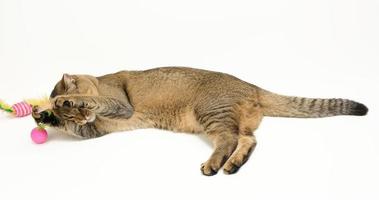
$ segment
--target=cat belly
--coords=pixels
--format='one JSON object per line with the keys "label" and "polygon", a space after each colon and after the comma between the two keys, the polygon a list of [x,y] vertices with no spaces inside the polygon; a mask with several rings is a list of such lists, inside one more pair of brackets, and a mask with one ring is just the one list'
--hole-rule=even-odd
{"label": "cat belly", "polygon": [[194,112],[191,110],[187,110],[189,111],[184,112],[180,115],[179,120],[176,125],[173,129],[173,131],[177,132],[196,133],[202,133],[204,132],[204,128],[201,125],[196,118]]}
{"label": "cat belly", "polygon": [[131,118],[127,119],[111,119],[103,117],[99,117],[96,119],[101,120],[101,127],[109,132],[125,131],[148,128],[155,128],[173,131],[175,132],[196,133],[202,133],[204,130],[195,117],[194,112],[189,110],[190,111],[181,112],[176,116],[168,116],[167,113],[155,114],[152,116],[146,116],[146,114],[138,113],[134,113]]}
{"label": "cat belly", "polygon": [[101,125],[103,129],[107,130],[107,132],[127,131],[138,129],[149,128],[153,128],[152,123],[147,122],[149,121],[142,120],[143,118],[138,114],[134,114],[131,118],[127,119],[111,119],[103,117],[97,117],[98,120],[101,120]]}
{"label": "cat belly", "polygon": [[200,133],[205,132],[203,128],[197,120],[193,111],[189,109],[187,110],[188,109],[176,112],[171,112],[176,114],[161,113],[161,115],[155,116],[154,116],[152,122],[153,120],[154,127],[156,128],[173,131],[175,132],[194,133]]}

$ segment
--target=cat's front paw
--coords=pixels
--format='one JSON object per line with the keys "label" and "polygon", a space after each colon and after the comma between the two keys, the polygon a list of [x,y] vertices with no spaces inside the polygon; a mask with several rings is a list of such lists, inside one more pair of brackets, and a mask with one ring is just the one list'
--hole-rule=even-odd
{"label": "cat's front paw", "polygon": [[73,108],[84,109],[93,109],[95,106],[93,102],[92,103],[91,98],[86,97],[70,96],[58,96],[54,99],[52,100],[54,109],[58,109],[62,108],[67,109]]}
{"label": "cat's front paw", "polygon": [[39,107],[37,106],[33,106],[32,112],[32,116],[36,123],[39,124],[46,124],[51,126],[55,126],[59,124],[59,120],[56,117],[51,110],[43,110]]}
{"label": "cat's front paw", "polygon": [[72,108],[76,106],[77,104],[77,103],[76,99],[70,97],[64,96],[58,96],[57,98],[56,96],[54,100],[53,98],[53,103],[54,109],[65,108]]}
{"label": "cat's front paw", "polygon": [[32,116],[34,120],[35,120],[37,124],[41,122],[42,122],[43,118],[42,120],[43,115],[42,115],[38,106],[33,106],[32,111]]}
{"label": "cat's front paw", "polygon": [[84,125],[88,123],[94,122],[96,118],[96,114],[94,112],[87,108],[88,105],[83,101],[82,97],[70,96],[57,96],[52,100],[53,108],[54,112],[61,118],[65,120],[72,121],[79,125]]}

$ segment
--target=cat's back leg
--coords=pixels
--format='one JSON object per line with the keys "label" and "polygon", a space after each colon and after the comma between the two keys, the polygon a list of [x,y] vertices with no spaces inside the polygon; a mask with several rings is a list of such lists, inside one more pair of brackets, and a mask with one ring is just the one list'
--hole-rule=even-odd
{"label": "cat's back leg", "polygon": [[212,140],[214,147],[214,151],[208,161],[202,165],[202,172],[206,175],[214,175],[226,163],[227,163],[225,173],[234,173],[245,163],[255,146],[256,142],[252,133],[259,125],[263,116],[259,105],[254,99],[230,100],[220,100],[207,102],[207,104],[203,104],[195,109],[195,113],[199,123],[203,126],[206,135]]}
{"label": "cat's back leg", "polygon": [[238,120],[233,106],[226,104],[219,104],[217,105],[204,107],[200,110],[196,111],[198,120],[201,125],[204,129],[205,135],[213,142],[214,151],[210,157],[206,162],[202,164],[201,169],[202,173],[209,176],[216,174],[232,154],[237,145],[238,137]]}
{"label": "cat's back leg", "polygon": [[248,159],[255,148],[257,143],[256,139],[254,135],[254,132],[258,127],[263,117],[263,113],[261,110],[260,105],[255,101],[251,100],[238,104],[237,109],[238,114],[239,112],[239,129],[238,144],[232,155],[229,158],[224,165],[224,172],[227,174],[231,174],[235,173],[239,170],[241,166],[245,164]]}

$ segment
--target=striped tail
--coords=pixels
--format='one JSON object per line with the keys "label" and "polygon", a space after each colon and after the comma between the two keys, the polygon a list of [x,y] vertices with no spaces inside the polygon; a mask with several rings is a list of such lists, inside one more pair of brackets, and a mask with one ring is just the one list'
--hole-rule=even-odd
{"label": "striped tail", "polygon": [[368,108],[364,105],[360,103],[350,100],[346,99],[330,99],[308,98],[287,96],[279,95],[265,90],[259,89],[259,99],[265,116],[278,117],[310,118],[314,118],[327,117],[341,115],[351,115],[362,116],[367,114]]}

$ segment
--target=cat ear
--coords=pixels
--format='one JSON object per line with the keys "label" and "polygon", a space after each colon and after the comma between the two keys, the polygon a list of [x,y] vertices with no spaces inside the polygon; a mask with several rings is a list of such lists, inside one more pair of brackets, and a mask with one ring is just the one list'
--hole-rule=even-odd
{"label": "cat ear", "polygon": [[74,75],[64,74],[63,73],[62,82],[63,82],[66,89],[67,89],[71,88],[75,86],[75,80],[76,82]]}

